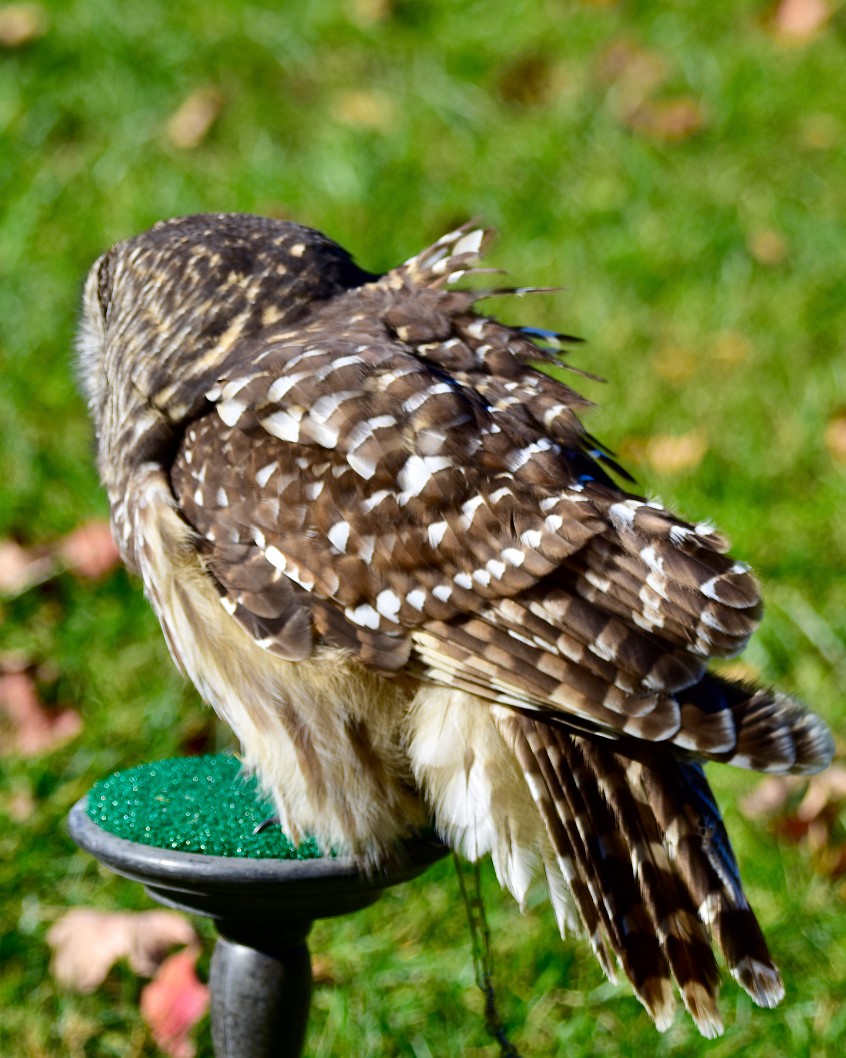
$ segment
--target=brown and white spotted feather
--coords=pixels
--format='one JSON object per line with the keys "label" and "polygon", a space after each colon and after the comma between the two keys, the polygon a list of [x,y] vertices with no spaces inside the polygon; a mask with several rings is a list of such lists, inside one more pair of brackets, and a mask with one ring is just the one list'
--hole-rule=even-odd
{"label": "brown and white spotted feather", "polygon": [[257,770],[292,836],[309,831],[374,869],[430,815],[446,841],[473,861],[490,853],[500,879],[522,904],[534,874],[544,876],[560,928],[580,924],[609,977],[618,964],[661,1029],[670,1024],[676,987],[703,1035],[720,1032],[714,942],[740,984],[763,1006],[779,1001],[782,985],[742,889],[734,856],[699,761],[716,760],[766,771],[807,772],[826,766],[831,740],[820,720],[777,692],[734,685],[707,672],[709,658],[736,656],[758,623],[761,606],[756,579],[707,523],[692,524],[617,485],[620,470],[580,426],[586,401],[550,373],[561,337],[500,324],[474,308],[490,292],[454,288],[455,281],[474,272],[487,233],[463,227],[380,278],[365,272],[325,236],[285,222],[225,213],[168,221],[110,251],[91,269],[80,338],[80,365],[98,437],[98,464],[111,501],[114,532],[127,564],[140,572],[175,659],[240,737],[247,765]]}

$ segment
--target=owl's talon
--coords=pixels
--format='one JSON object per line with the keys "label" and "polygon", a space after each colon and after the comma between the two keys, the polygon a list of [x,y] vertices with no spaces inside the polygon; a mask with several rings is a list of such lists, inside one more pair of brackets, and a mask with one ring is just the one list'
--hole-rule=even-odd
{"label": "owl's talon", "polygon": [[263,833],[272,826],[282,826],[278,815],[274,814],[274,815],[269,816],[263,820],[253,828],[252,833],[253,836],[257,836]]}

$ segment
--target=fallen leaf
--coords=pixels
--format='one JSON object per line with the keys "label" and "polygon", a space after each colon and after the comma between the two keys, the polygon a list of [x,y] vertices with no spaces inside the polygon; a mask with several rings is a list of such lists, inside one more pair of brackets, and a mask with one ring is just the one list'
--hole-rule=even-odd
{"label": "fallen leaf", "polygon": [[36,800],[29,790],[21,790],[4,797],[3,808],[12,820],[17,823],[25,823],[34,815],[37,808]]}
{"label": "fallen leaf", "polygon": [[79,526],[59,542],[57,551],[65,564],[72,572],[84,578],[95,580],[101,578],[120,564],[120,555],[111,533],[109,523],[105,521],[93,521]]}
{"label": "fallen leaf", "polygon": [[59,985],[80,993],[90,993],[100,985],[115,962],[125,957],[134,973],[147,976],[154,974],[165,958],[167,952],[174,946],[195,944],[197,937],[194,929],[184,916],[172,911],[126,912],[105,912],[84,908],[74,908],[61,917],[48,932],[47,940],[53,951],[51,970]]}
{"label": "fallen leaf", "polygon": [[707,451],[707,441],[702,431],[695,430],[679,435],[659,434],[648,439],[645,446],[644,457],[654,470],[664,474],[675,474],[695,468],[700,464]]}
{"label": "fallen leaf", "polygon": [[746,360],[752,350],[752,342],[744,335],[735,331],[723,331],[716,337],[713,349],[713,356],[721,364],[727,366],[733,366]]}
{"label": "fallen leaf", "polygon": [[801,785],[801,779],[793,776],[773,775],[761,779],[750,792],[741,798],[738,806],[742,815],[749,819],[754,821],[768,818],[783,808],[791,795]]}
{"label": "fallen leaf", "polygon": [[127,958],[131,969],[141,976],[152,976],[163,962],[172,947],[195,944],[198,938],[196,932],[188,919],[175,912],[159,910],[132,914],[130,945]]}
{"label": "fallen leaf", "polygon": [[811,150],[826,151],[837,146],[842,142],[843,134],[841,123],[834,115],[823,113],[809,115],[805,120],[801,128],[800,137],[801,146]]}
{"label": "fallen leaf", "polygon": [[[84,1017],[80,1011],[69,1009],[62,1011],[61,1020],[61,1038],[63,1046],[63,1053],[67,1055],[80,1056],[91,1053],[98,1048],[98,1041],[102,1040],[103,1030],[102,1020],[96,1017]],[[86,1046],[90,1041],[94,1041],[91,1048]],[[134,1049],[128,1053],[138,1053]]]}
{"label": "fallen leaf", "polygon": [[141,1011],[159,1048],[170,1058],[194,1058],[196,1047],[190,1035],[193,1028],[206,1012],[209,1005],[209,988],[198,979],[196,972],[196,961],[200,951],[199,945],[192,945],[166,959],[159,968],[153,980],[143,989],[140,999]]}
{"label": "fallen leaf", "polygon": [[70,708],[56,710],[48,709],[41,703],[33,676],[27,671],[0,672],[0,711],[5,721],[4,725],[8,730],[7,737],[3,739],[0,756],[18,755],[29,757],[50,751],[79,734],[82,728],[82,721],[79,713]]}
{"label": "fallen leaf", "polygon": [[369,24],[384,21],[393,15],[393,0],[353,0],[351,7],[352,17],[361,24]]}
{"label": "fallen leaf", "polygon": [[773,229],[762,229],[751,234],[748,240],[748,249],[754,259],[766,266],[776,266],[782,264],[788,257],[788,246],[783,236],[777,231]]}
{"label": "fallen leaf", "polygon": [[330,956],[322,953],[312,955],[311,959],[312,975],[312,980],[316,984],[334,985],[338,983],[338,975],[333,961]]}
{"label": "fallen leaf", "polygon": [[835,412],[828,424],[825,431],[825,444],[831,456],[839,462],[846,463],[846,407]]}
{"label": "fallen leaf", "polygon": [[334,111],[338,120],[348,126],[378,130],[386,130],[393,122],[396,111],[394,101],[383,92],[372,90],[356,90],[352,89],[340,93],[336,98],[334,104]]}
{"label": "fallen leaf", "polygon": [[691,378],[701,364],[701,357],[692,349],[673,345],[661,349],[652,356],[652,365],[656,373],[661,377],[672,383],[682,383]]}
{"label": "fallen leaf", "polygon": [[797,818],[807,822],[813,822],[832,810],[837,814],[846,800],[846,766],[836,762],[826,770],[810,780],[805,794],[796,811]]}
{"label": "fallen leaf", "polygon": [[42,551],[30,551],[11,539],[0,540],[0,595],[14,597],[23,593],[32,587],[49,579],[55,573],[55,562],[53,556]]}
{"label": "fallen leaf", "polygon": [[625,111],[636,106],[666,81],[667,65],[663,58],[656,53],[645,50],[631,40],[620,39],[613,42],[600,56],[597,66],[598,78],[604,83],[615,86],[616,92],[615,105]]}
{"label": "fallen leaf", "polygon": [[27,548],[10,539],[0,540],[0,595],[11,598],[20,595],[34,587],[49,580],[66,569],[84,578],[99,579],[120,564],[120,557],[107,522],[99,520],[83,524],[63,538],[47,547]]}
{"label": "fallen leaf", "polygon": [[780,0],[773,15],[773,26],[777,33],[791,43],[805,43],[817,35],[824,27],[832,15],[833,10],[828,0]]}
{"label": "fallen leaf", "polygon": [[667,142],[678,142],[688,139],[700,131],[706,124],[704,113],[698,101],[691,97],[678,97],[680,98],[654,101],[645,100],[623,116],[623,123],[633,131],[652,140]]}
{"label": "fallen leaf", "polygon": [[51,973],[61,986],[80,993],[90,993],[100,985],[115,962],[127,954],[129,946],[128,931],[128,916],[120,913],[107,913],[89,909],[77,908],[68,912],[52,926],[47,936],[48,943],[53,950]]}
{"label": "fallen leaf", "polygon": [[11,673],[18,673],[26,671],[33,668],[34,662],[31,656],[21,651],[7,651],[0,654],[0,675]]}
{"label": "fallen leaf", "polygon": [[49,24],[48,16],[41,4],[35,3],[0,5],[0,46],[11,49],[20,47],[41,36],[47,31]]}
{"label": "fallen leaf", "polygon": [[169,119],[166,129],[167,137],[172,145],[180,149],[189,150],[195,149],[203,143],[221,112],[223,105],[223,96],[214,86],[205,86],[190,94]]}
{"label": "fallen leaf", "polygon": [[530,52],[517,57],[508,63],[498,78],[498,88],[503,101],[523,107],[539,106],[548,102],[553,96],[560,80],[560,73],[548,56],[537,52]]}
{"label": "fallen leaf", "polygon": [[812,853],[812,861],[816,870],[827,877],[838,878],[846,874],[846,832],[842,822],[846,797],[846,765],[836,761],[825,771],[806,780],[796,776],[771,776],[764,779],[739,804],[744,815],[753,820],[769,819],[771,828],[780,836],[794,843],[803,843]]}
{"label": "fallen leaf", "polygon": [[690,138],[705,126],[706,120],[701,104],[691,96],[657,98],[659,91],[667,82],[668,65],[660,55],[645,50],[631,40],[616,40],[601,56],[596,69],[600,80],[609,86],[609,104],[619,122],[636,133],[657,141],[676,142]]}

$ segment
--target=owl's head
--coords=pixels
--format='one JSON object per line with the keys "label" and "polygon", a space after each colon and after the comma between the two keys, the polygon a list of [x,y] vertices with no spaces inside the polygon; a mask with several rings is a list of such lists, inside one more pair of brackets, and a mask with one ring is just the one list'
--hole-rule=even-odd
{"label": "owl's head", "polygon": [[248,339],[273,326],[284,326],[308,313],[313,304],[374,278],[357,267],[342,248],[316,231],[287,222],[245,214],[203,214],[159,222],[150,231],[118,244],[94,263],[86,281],[77,345],[80,380],[94,420],[103,460],[116,431],[124,434],[129,425],[135,431],[131,450],[140,459],[150,459],[176,426],[197,414],[227,359]]}

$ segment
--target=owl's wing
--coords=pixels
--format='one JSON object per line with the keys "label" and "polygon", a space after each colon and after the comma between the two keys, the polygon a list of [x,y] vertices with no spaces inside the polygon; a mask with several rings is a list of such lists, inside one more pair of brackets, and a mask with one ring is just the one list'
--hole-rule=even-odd
{"label": "owl's wing", "polygon": [[669,742],[698,754],[770,770],[801,770],[819,765],[822,734],[808,715],[779,696],[737,690],[703,675],[707,658],[738,653],[758,621],[758,588],[748,568],[725,554],[727,543],[706,525],[693,525],[614,486],[574,413],[584,402],[567,387],[530,365],[546,355],[525,333],[475,315],[473,293],[440,289],[479,245],[474,233],[460,233],[450,248],[439,245],[379,280],[321,305],[305,322],[234,350],[226,376],[209,395],[215,409],[189,426],[172,468],[172,483],[184,515],[205,540],[207,569],[218,584],[223,604],[263,647],[296,661],[323,643],[346,648],[377,670],[393,673],[407,666],[423,678],[470,691],[493,702],[540,712],[590,732]]}

